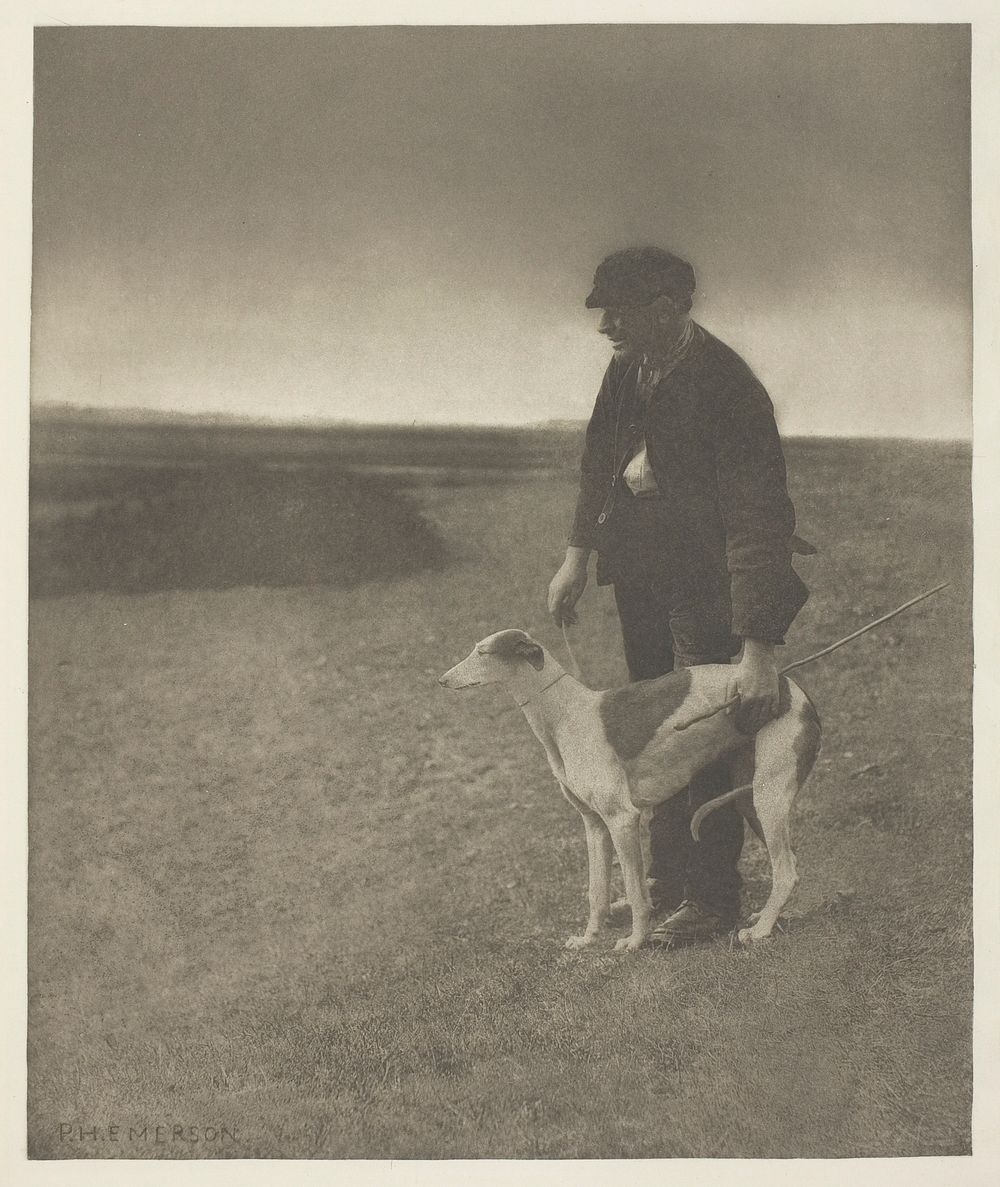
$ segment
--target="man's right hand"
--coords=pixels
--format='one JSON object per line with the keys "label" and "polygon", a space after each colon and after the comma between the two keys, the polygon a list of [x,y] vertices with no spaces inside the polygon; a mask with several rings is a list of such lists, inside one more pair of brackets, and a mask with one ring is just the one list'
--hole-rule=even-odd
{"label": "man's right hand", "polygon": [[567,552],[566,559],[550,583],[548,594],[548,610],[557,626],[571,625],[577,622],[575,606],[587,585],[589,550],[571,547]]}

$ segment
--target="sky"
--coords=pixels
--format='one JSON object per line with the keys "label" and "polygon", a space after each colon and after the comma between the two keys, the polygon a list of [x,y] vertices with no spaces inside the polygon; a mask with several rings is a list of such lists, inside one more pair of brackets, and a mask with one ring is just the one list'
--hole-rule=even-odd
{"label": "sky", "polygon": [[964,437],[971,433],[971,253],[969,219],[969,35],[961,25],[607,25],[597,26],[268,29],[41,28],[36,31],[32,349],[32,402],[296,419],[509,424],[588,417],[610,349],[583,303],[600,257],[623,246],[654,242],[690,259],[698,277],[694,318],[741,353],[768,387],[784,433]]}

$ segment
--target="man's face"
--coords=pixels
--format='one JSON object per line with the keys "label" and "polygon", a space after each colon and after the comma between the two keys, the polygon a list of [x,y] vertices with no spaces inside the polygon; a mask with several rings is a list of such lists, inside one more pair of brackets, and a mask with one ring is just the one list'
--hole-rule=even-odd
{"label": "man's face", "polygon": [[609,307],[604,310],[599,326],[599,331],[610,339],[617,354],[629,357],[638,357],[654,346],[660,322],[654,304]]}

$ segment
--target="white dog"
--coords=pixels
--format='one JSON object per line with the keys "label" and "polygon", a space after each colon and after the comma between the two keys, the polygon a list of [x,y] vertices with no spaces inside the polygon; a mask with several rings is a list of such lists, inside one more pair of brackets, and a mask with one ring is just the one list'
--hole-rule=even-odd
{"label": "white dog", "polygon": [[820,720],[805,693],[782,674],[778,715],[750,738],[737,729],[735,716],[721,711],[732,670],[728,665],[707,665],[680,669],[658,678],[607,691],[591,691],[568,674],[543,647],[522,630],[508,629],[490,635],[475,646],[467,658],[439,678],[450,690],[497,682],[509,690],[546,750],[550,766],[566,796],[584,818],[589,859],[589,918],[585,932],[566,941],[573,948],[592,944],[609,916],[612,845],[618,855],[632,916],[632,933],[618,942],[615,950],[636,950],[646,941],[650,927],[651,906],[640,840],[640,813],[682,791],[697,771],[722,756],[731,755],[737,765],[753,763],[753,783],[705,804],[692,823],[694,833],[705,814],[725,802],[734,802],[762,832],[772,863],[772,886],[766,905],[738,935],[744,945],[769,936],[798,879],[789,837],[789,815],[793,800],[813,766],[820,745]]}

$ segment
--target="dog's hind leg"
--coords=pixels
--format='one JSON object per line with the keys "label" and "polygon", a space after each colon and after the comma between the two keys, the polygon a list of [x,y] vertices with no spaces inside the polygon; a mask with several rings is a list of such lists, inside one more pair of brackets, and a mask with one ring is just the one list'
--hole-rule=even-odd
{"label": "dog's hind leg", "polygon": [[738,938],[744,945],[769,937],[780,914],[797,884],[798,876],[790,838],[790,815],[795,796],[807,777],[819,749],[819,724],[811,705],[804,696],[798,710],[768,724],[757,735],[755,751],[755,773],[753,787],[753,801],[769,854],[772,870],[772,883],[769,896],[762,910],[752,918],[752,926],[740,930]]}
{"label": "dog's hind leg", "polygon": [[769,937],[782,909],[791,895],[798,880],[796,865],[790,842],[789,814],[798,786],[793,772],[759,771],[754,783],[754,802],[770,858],[772,882],[769,896],[764,907],[754,918],[752,926],[739,930],[740,943],[747,944]]}
{"label": "dog's hind leg", "polygon": [[564,794],[581,814],[585,828],[588,854],[588,884],[589,916],[584,934],[571,936],[565,941],[565,947],[573,949],[588,946],[594,942],[600,930],[608,921],[610,913],[610,878],[612,854],[612,840],[602,818],[563,786]]}

